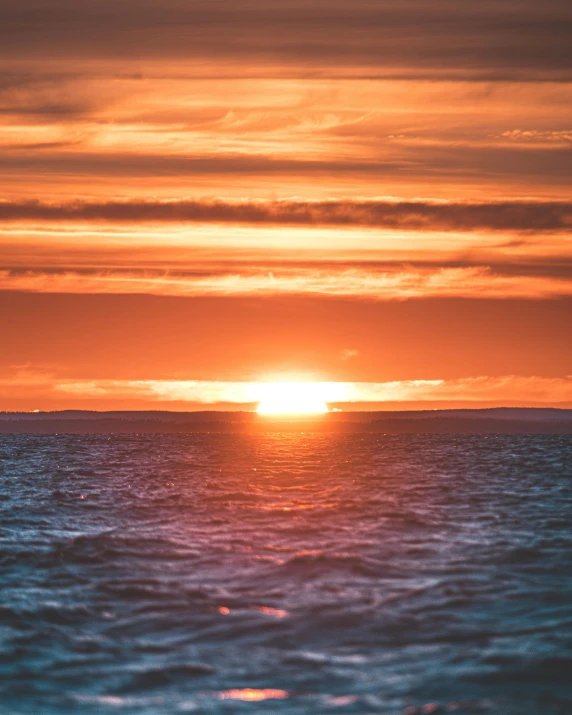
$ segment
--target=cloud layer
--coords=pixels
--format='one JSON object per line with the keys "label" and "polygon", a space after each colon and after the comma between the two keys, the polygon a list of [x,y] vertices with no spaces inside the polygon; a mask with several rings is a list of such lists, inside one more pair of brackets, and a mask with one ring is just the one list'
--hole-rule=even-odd
{"label": "cloud layer", "polygon": [[243,296],[310,295],[375,300],[403,300],[413,298],[457,297],[498,298],[549,298],[572,295],[572,282],[569,278],[494,274],[486,267],[466,267],[384,272],[351,269],[333,270],[315,269],[272,272],[237,272],[208,275],[179,275],[172,273],[142,272],[123,272],[83,273],[67,271],[46,272],[38,271],[14,272],[0,271],[3,290],[38,292],[42,293],[139,294],[188,297],[207,296]]}
{"label": "cloud layer", "polygon": [[94,7],[69,0],[24,0],[16,6],[4,4],[0,12],[0,55],[19,59],[66,58],[123,61],[130,59],[215,62],[230,67],[237,61],[255,67],[264,63],[285,66],[297,74],[323,68],[358,69],[397,74],[423,75],[439,72],[453,77],[465,72],[493,78],[518,75],[533,79],[551,73],[569,77],[572,61],[569,41],[571,16],[570,5],[564,0],[548,0],[540,4],[531,0],[499,0],[495,2],[461,3],[451,0],[404,0],[400,2],[357,0],[349,4],[341,0],[267,1],[208,0],[169,0],[159,3],[149,0],[101,1]]}
{"label": "cloud layer", "polygon": [[[373,383],[369,382],[325,382],[311,383],[311,389],[318,393],[329,403],[350,408],[352,404],[411,402],[447,402],[465,404],[487,402],[502,404],[572,404],[572,376],[561,378],[544,378],[537,376],[508,375],[499,377],[479,376],[453,380],[438,379],[430,380],[409,380]],[[250,409],[265,396],[265,383],[185,380],[54,380],[42,375],[27,375],[0,381],[0,395],[23,388],[32,388],[39,394],[47,392],[67,398],[70,406],[80,400],[139,400],[154,403],[186,403],[190,405],[207,405],[228,404]]]}
{"label": "cloud layer", "polygon": [[142,222],[274,224],[290,225],[363,226],[390,229],[433,231],[469,231],[478,230],[501,231],[513,230],[526,231],[572,231],[572,202],[554,201],[524,201],[468,202],[460,203],[428,201],[352,200],[305,201],[297,200],[263,201],[231,201],[202,199],[165,201],[133,200],[99,202],[73,201],[61,204],[47,203],[36,201],[0,201],[0,221],[16,221],[87,222],[98,221],[135,223]]}
{"label": "cloud layer", "polygon": [[[44,394],[42,405],[63,405],[67,399],[136,403],[207,398],[223,375],[245,380],[283,365],[344,381],[352,405],[374,396],[399,400],[481,399],[558,401],[567,398],[571,328],[567,309],[572,293],[572,42],[572,6],[568,0],[400,0],[97,0],[22,0],[0,4],[0,293],[3,348],[0,352],[0,381],[17,365],[47,365],[61,380],[13,383],[7,400]],[[530,378],[494,378],[511,373],[536,375]],[[213,378],[202,388],[193,377]],[[175,375],[177,384],[158,380]]]}

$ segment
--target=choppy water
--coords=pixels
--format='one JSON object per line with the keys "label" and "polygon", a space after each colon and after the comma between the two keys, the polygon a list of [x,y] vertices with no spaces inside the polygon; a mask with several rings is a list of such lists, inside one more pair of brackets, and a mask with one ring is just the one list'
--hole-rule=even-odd
{"label": "choppy water", "polygon": [[116,713],[146,714],[251,712],[278,713],[496,713],[502,715],[572,712],[572,440],[571,436],[307,435],[205,435],[2,436],[0,443],[0,710],[3,714]]}

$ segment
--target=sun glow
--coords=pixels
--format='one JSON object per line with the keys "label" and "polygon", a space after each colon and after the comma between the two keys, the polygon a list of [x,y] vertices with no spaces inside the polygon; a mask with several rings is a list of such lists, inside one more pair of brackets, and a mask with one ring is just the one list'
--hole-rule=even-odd
{"label": "sun glow", "polygon": [[270,415],[287,414],[320,414],[329,412],[326,402],[328,398],[328,391],[325,383],[297,382],[276,383],[258,384],[258,389],[260,402],[256,412],[260,414]]}

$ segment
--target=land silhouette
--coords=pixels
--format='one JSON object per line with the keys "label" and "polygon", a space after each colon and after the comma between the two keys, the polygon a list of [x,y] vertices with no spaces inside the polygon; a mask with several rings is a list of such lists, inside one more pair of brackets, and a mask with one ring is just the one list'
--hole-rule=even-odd
{"label": "land silhouette", "polygon": [[158,411],[116,411],[110,412],[70,411],[26,413],[22,412],[0,412],[0,434],[45,434],[205,433],[317,432],[332,433],[355,433],[368,432],[391,433],[427,433],[572,434],[572,410],[551,408],[491,408],[487,409],[463,409],[408,411],[336,412],[317,415],[259,415],[255,412],[225,411],[178,412]]}

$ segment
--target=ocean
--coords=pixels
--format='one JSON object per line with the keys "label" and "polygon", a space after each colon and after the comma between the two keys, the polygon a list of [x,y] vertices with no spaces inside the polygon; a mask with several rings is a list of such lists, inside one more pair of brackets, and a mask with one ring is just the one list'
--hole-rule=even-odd
{"label": "ocean", "polygon": [[335,713],[548,715],[572,711],[572,435],[422,435],[276,433],[268,434],[0,435],[0,711],[3,715],[229,713]]}

